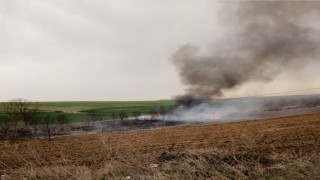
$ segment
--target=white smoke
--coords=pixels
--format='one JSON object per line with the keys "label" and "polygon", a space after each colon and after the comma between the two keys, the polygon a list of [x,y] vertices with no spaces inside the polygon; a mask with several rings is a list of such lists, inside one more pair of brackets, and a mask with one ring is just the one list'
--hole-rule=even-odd
{"label": "white smoke", "polygon": [[187,109],[182,106],[178,107],[174,110],[172,114],[167,115],[163,116],[160,116],[156,119],[160,119],[170,121],[175,121],[198,122],[216,122],[218,123],[249,119],[253,119],[257,117],[255,113],[256,112],[262,109],[262,103],[258,100],[252,99],[250,100],[231,100],[212,102],[205,102],[194,106],[189,109]]}

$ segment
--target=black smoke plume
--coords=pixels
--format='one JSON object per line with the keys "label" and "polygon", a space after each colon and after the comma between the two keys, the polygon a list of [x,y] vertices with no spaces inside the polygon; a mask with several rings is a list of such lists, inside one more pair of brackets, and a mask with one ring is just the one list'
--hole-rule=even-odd
{"label": "black smoke plume", "polygon": [[243,85],[248,82],[271,82],[280,72],[290,70],[298,70],[308,64],[319,61],[320,55],[320,28],[319,24],[320,20],[320,2],[312,1],[239,1],[237,2],[224,2],[219,17],[219,25],[223,27],[225,32],[224,36],[213,42],[207,53],[200,53],[200,49],[193,45],[189,44],[181,46],[171,59],[181,77],[182,82],[188,86],[184,95],[177,97],[184,100],[187,96],[187,103],[192,104],[188,99],[208,99],[223,96],[225,90],[232,90]]}

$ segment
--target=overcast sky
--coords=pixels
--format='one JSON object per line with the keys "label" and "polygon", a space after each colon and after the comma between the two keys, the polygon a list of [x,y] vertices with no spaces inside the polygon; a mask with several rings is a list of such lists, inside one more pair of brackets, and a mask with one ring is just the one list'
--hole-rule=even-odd
{"label": "overcast sky", "polygon": [[[220,35],[223,30],[217,23],[219,4],[209,0],[183,0],[179,1],[165,0],[75,0],[0,0],[0,101],[6,101],[12,98],[22,97],[34,101],[98,100],[104,101],[111,100],[146,100],[169,99],[178,94],[182,93],[185,88],[179,80],[179,76],[169,59],[179,46],[190,42],[200,47],[207,47],[212,40]],[[303,81],[303,88],[315,87],[319,82],[318,66],[306,68],[301,79],[292,79],[287,75],[280,75],[278,79],[270,84],[248,84],[232,94],[238,95],[248,95],[290,90],[301,86]]]}

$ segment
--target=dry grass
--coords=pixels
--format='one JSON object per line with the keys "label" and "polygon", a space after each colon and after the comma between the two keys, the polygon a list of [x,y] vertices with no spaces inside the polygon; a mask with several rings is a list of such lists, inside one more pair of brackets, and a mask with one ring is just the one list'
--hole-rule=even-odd
{"label": "dry grass", "polygon": [[57,137],[51,143],[44,139],[15,142],[0,142],[0,175],[5,174],[7,178],[20,179],[24,177],[28,179],[125,179],[129,177],[133,179],[244,179],[320,179],[320,144],[319,140],[320,134],[320,114],[311,114],[298,116],[252,121],[223,124],[195,125],[188,125],[170,128],[124,132],[103,133],[99,132]]}

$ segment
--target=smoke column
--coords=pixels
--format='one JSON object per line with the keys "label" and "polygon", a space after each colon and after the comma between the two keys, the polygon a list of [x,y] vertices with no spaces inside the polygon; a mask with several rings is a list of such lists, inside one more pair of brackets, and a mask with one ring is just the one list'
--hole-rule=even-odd
{"label": "smoke column", "polygon": [[182,81],[187,87],[185,94],[180,96],[176,99],[207,99],[223,96],[224,91],[233,89],[243,85],[248,82],[271,82],[281,71],[294,70],[298,70],[308,64],[319,61],[320,55],[319,47],[320,43],[320,29],[319,25],[320,15],[320,2],[312,1],[245,1],[239,2],[224,2],[219,17],[220,26],[225,30],[224,36],[216,40],[205,54],[200,54],[200,49],[196,46],[191,44],[183,45],[172,55],[171,60],[176,67]]}

